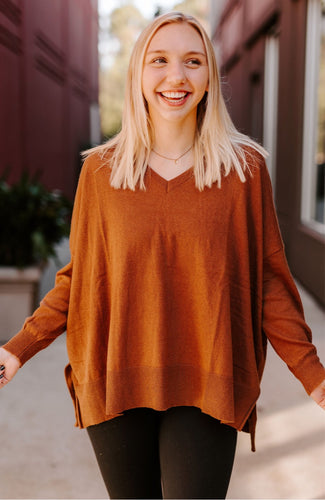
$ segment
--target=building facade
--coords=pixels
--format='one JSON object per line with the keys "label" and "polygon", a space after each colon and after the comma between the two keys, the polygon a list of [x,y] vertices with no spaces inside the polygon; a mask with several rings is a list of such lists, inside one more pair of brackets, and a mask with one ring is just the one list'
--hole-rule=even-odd
{"label": "building facade", "polygon": [[267,161],[273,185],[277,210],[290,267],[295,277],[325,306],[325,210],[324,195],[325,173],[325,0],[225,0],[211,3],[213,25],[212,32],[223,80],[223,90],[229,110],[236,126],[243,132],[248,134],[266,147],[270,154]]}
{"label": "building facade", "polygon": [[0,0],[0,173],[10,168],[10,180],[16,180],[24,169],[34,172],[42,171],[41,181],[50,188],[58,188],[73,198],[80,167],[79,151],[91,143],[100,140],[100,133],[98,103],[98,21],[97,0]]}

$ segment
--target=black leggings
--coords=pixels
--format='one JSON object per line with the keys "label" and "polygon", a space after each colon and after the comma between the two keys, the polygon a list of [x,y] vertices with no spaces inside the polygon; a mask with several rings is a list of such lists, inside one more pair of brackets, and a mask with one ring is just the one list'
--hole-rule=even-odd
{"label": "black leggings", "polygon": [[236,430],[203,413],[199,409],[192,407],[177,407],[164,411],[157,411],[146,408],[139,408],[126,411],[122,416],[87,428],[106,487],[111,498],[149,498],[153,499],[170,498],[225,498],[229,484],[235,453],[237,437]]}

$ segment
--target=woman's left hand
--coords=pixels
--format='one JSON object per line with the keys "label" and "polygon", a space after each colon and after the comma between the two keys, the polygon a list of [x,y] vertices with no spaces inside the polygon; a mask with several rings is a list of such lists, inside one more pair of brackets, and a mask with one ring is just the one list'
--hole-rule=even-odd
{"label": "woman's left hand", "polygon": [[321,408],[325,410],[325,380],[323,380],[324,381],[312,391],[310,395],[314,400]]}

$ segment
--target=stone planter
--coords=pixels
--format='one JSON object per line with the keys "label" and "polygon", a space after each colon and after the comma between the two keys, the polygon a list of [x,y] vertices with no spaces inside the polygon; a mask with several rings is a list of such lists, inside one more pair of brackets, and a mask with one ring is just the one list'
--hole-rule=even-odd
{"label": "stone planter", "polygon": [[31,267],[21,270],[11,267],[0,267],[0,345],[4,343],[20,330],[26,318],[31,315],[37,306],[39,285],[42,272],[41,267]]}

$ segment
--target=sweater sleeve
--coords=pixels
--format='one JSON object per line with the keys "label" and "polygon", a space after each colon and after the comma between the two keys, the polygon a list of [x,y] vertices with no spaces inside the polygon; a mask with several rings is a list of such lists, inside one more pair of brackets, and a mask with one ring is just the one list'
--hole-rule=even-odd
{"label": "sweater sleeve", "polygon": [[279,228],[273,201],[272,188],[265,164],[262,168],[263,222],[264,233],[263,286],[263,320],[262,327],[264,332],[277,353],[287,365],[296,378],[300,380],[309,395],[325,378],[325,369],[321,363],[317,354],[316,348],[313,344],[311,331],[305,321],[303,308],[299,293],[289,269]]}
{"label": "sweater sleeve", "polygon": [[274,349],[287,365],[294,375],[300,380],[309,395],[325,378],[325,370],[318,357],[316,349],[312,342],[312,335],[310,329],[305,321],[302,303],[297,289],[288,267],[285,255],[282,249],[267,257],[264,263],[263,318],[263,329]]}
{"label": "sweater sleeve", "polygon": [[17,357],[22,365],[41,350],[45,348],[57,338],[61,334],[65,332],[66,328],[69,303],[70,290],[73,268],[74,256],[78,230],[80,223],[81,208],[86,195],[85,190],[86,183],[85,179],[86,175],[86,169],[84,165],[81,173],[75,199],[71,225],[70,239],[71,261],[57,273],[54,288],[48,292],[32,316],[27,318],[19,332],[2,347]]}

